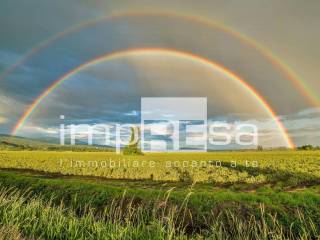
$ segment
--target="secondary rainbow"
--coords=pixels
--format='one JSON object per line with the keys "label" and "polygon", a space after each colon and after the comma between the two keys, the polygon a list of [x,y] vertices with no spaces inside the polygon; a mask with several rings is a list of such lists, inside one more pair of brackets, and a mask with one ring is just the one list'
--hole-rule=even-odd
{"label": "secondary rainbow", "polygon": [[148,10],[133,12],[135,11],[125,12],[119,12],[109,16],[104,16],[97,19],[90,20],[71,27],[57,34],[52,36],[39,44],[28,52],[19,60],[0,75],[0,80],[3,79],[13,72],[19,66],[23,64],[34,55],[41,50],[46,48],[53,43],[67,35],[80,31],[85,28],[104,21],[110,21],[121,18],[128,17],[158,16],[169,17],[174,17],[196,22],[203,25],[214,28],[228,34],[254,49],[267,59],[275,67],[289,80],[291,81],[296,88],[312,105],[317,107],[320,106],[320,96],[306,83],[302,80],[294,70],[274,53],[258,42],[242,33],[238,32],[233,29],[213,20],[205,18],[200,18],[191,14],[189,14],[178,12],[167,12],[155,11],[151,9],[146,9]]}
{"label": "secondary rainbow", "polygon": [[90,66],[106,61],[110,61],[118,58],[123,57],[134,55],[149,54],[164,54],[190,59],[196,62],[215,69],[224,74],[229,78],[233,80],[242,86],[264,109],[275,121],[288,147],[293,148],[295,147],[286,130],[286,129],[282,123],[278,118],[273,110],[263,97],[251,86],[246,82],[238,76],[229,70],[222,66],[208,59],[192,54],[193,53],[178,51],[173,49],[155,48],[140,48],[138,49],[127,49],[119,51],[109,53],[98,57],[85,63],[78,66],[67,73],[58,79],[41,94],[29,105],[27,109],[16,124],[13,129],[11,133],[12,135],[16,135],[26,122],[33,112],[39,105],[43,100],[46,97],[54,90],[60,86],[63,82],[80,71]]}

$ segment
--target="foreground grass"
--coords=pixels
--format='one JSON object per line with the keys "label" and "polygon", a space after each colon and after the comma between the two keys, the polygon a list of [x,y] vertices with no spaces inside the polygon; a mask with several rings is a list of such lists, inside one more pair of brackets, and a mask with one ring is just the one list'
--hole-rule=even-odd
{"label": "foreground grass", "polygon": [[68,178],[56,179],[51,176],[27,173],[0,172],[0,180],[3,188],[0,192],[0,227],[0,234],[33,239],[167,239],[187,239],[191,238],[200,239],[204,238],[209,239],[319,239],[320,223],[320,198],[318,188],[308,189],[296,192],[280,192],[273,189],[262,189],[254,193],[233,191],[226,189],[210,190],[205,186],[182,186],[177,190],[169,190],[165,187],[146,188],[153,183],[120,182],[128,187],[124,195],[124,187],[118,182]]}
{"label": "foreground grass", "polygon": [[30,192],[21,192],[15,189],[1,188],[0,193],[0,233],[4,239],[127,239],[200,239],[204,238],[213,239],[316,239],[320,237],[318,228],[310,219],[297,210],[298,232],[293,232],[291,228],[287,229],[279,222],[276,215],[267,214],[263,205],[259,208],[260,216],[249,215],[245,219],[231,211],[226,210],[217,215],[213,214],[207,229],[194,233],[188,233],[181,218],[190,214],[185,204],[188,200],[188,195],[183,204],[174,206],[168,204],[168,197],[163,200],[160,209],[158,205],[140,206],[134,206],[132,201],[127,202],[123,201],[119,204],[114,203],[107,207],[99,214],[95,214],[88,205],[85,211],[80,214],[73,209],[62,204],[58,206],[53,205],[51,201],[44,201],[41,196],[31,197]]}
{"label": "foreground grass", "polygon": [[[149,154],[142,156],[124,157],[113,153],[36,152],[8,152],[0,152],[0,180],[2,189],[0,193],[0,239],[56,239],[320,239],[320,152],[297,152],[293,151],[277,152],[230,152],[199,154]],[[122,163],[116,167],[104,166],[109,162]],[[149,162],[154,162],[157,167],[150,167]],[[236,167],[232,167],[231,162],[237,162]],[[135,168],[135,163],[145,165]],[[215,166],[218,161],[222,166]],[[259,163],[255,168],[253,162]],[[167,167],[168,162],[174,164]]]}

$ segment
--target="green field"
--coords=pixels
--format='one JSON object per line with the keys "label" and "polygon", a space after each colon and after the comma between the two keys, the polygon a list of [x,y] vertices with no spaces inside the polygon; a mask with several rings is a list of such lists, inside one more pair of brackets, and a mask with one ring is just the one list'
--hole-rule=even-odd
{"label": "green field", "polygon": [[219,184],[236,184],[236,183],[261,185],[271,184],[281,186],[295,187],[300,185],[304,186],[318,182],[320,175],[320,152],[316,151],[303,151],[297,152],[292,151],[248,152],[228,152],[206,153],[170,153],[166,154],[162,153],[147,154],[142,156],[130,156],[118,155],[114,153],[94,152],[50,152],[28,151],[2,151],[0,154],[0,168],[6,168],[29,169],[53,173],[60,173],[64,175],[80,175],[101,177],[113,179],[121,179],[144,180],[149,179],[157,181],[177,181],[197,183],[212,183],[212,186]]}
{"label": "green field", "polygon": [[[56,239],[210,239],[320,239],[320,151],[259,151],[196,153],[156,153],[139,156],[126,156],[108,152],[65,152],[43,151],[1,151],[0,156],[1,205],[0,211],[3,227],[0,231],[3,236],[9,234],[27,238]],[[30,215],[29,224],[23,225],[25,215]]]}

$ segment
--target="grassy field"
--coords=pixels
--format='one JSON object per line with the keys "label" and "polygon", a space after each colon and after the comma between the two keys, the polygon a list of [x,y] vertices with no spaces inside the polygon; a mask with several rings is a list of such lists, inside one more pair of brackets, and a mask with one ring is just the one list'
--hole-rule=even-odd
{"label": "grassy field", "polygon": [[219,152],[201,153],[147,154],[143,156],[124,156],[113,153],[91,152],[1,151],[0,156],[1,205],[0,210],[0,234],[28,238],[53,239],[189,239],[320,239],[320,151],[313,151]]}
{"label": "grassy field", "polygon": [[197,182],[217,184],[234,184],[238,183],[259,185],[264,184],[271,184],[280,186],[295,186],[312,184],[317,183],[320,177],[320,151],[288,151],[278,152],[274,151],[264,152],[228,152],[206,153],[172,153],[166,154],[162,153],[147,154],[143,156],[128,156],[118,155],[114,153],[92,152],[50,152],[28,151],[2,151],[0,154],[0,168],[30,169],[43,171],[51,173],[60,173],[66,175],[75,175],[103,177],[113,179],[121,179],[144,180],[149,179],[157,181],[177,181],[197,183]]}

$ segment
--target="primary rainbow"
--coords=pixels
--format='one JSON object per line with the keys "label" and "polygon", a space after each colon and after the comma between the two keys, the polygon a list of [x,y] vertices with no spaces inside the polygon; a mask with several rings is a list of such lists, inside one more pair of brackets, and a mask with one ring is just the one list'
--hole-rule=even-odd
{"label": "primary rainbow", "polygon": [[127,49],[106,54],[98,57],[94,59],[82,64],[68,72],[58,79],[41,94],[29,105],[27,109],[16,124],[13,129],[11,134],[16,135],[21,128],[41,102],[46,97],[54,90],[60,86],[63,82],[75,74],[89,66],[100,63],[106,61],[110,61],[122,57],[134,55],[159,54],[167,54],[173,56],[189,59],[191,60],[219,71],[242,86],[264,109],[268,115],[274,119],[288,147],[293,148],[295,147],[286,130],[286,129],[282,123],[278,118],[273,110],[263,97],[251,86],[246,82],[238,76],[229,70],[222,66],[208,59],[193,54],[188,52],[184,52],[172,49],[156,48],[140,48],[136,49]]}
{"label": "primary rainbow", "polygon": [[25,56],[3,72],[0,76],[0,80],[3,79],[10,74],[19,66],[27,61],[35,54],[41,50],[46,48],[51,44],[67,35],[77,32],[85,28],[104,21],[109,21],[125,17],[157,16],[170,17],[174,17],[193,21],[206,26],[211,27],[228,34],[254,49],[267,59],[275,67],[282,72],[282,73],[287,79],[291,81],[296,88],[312,105],[317,107],[320,106],[320,96],[306,83],[302,80],[294,70],[274,53],[258,42],[242,33],[238,32],[233,29],[213,20],[179,12],[165,12],[150,10],[140,11],[119,12],[109,16],[100,17],[100,18],[87,21],[67,29],[49,38],[42,42],[25,54]]}

